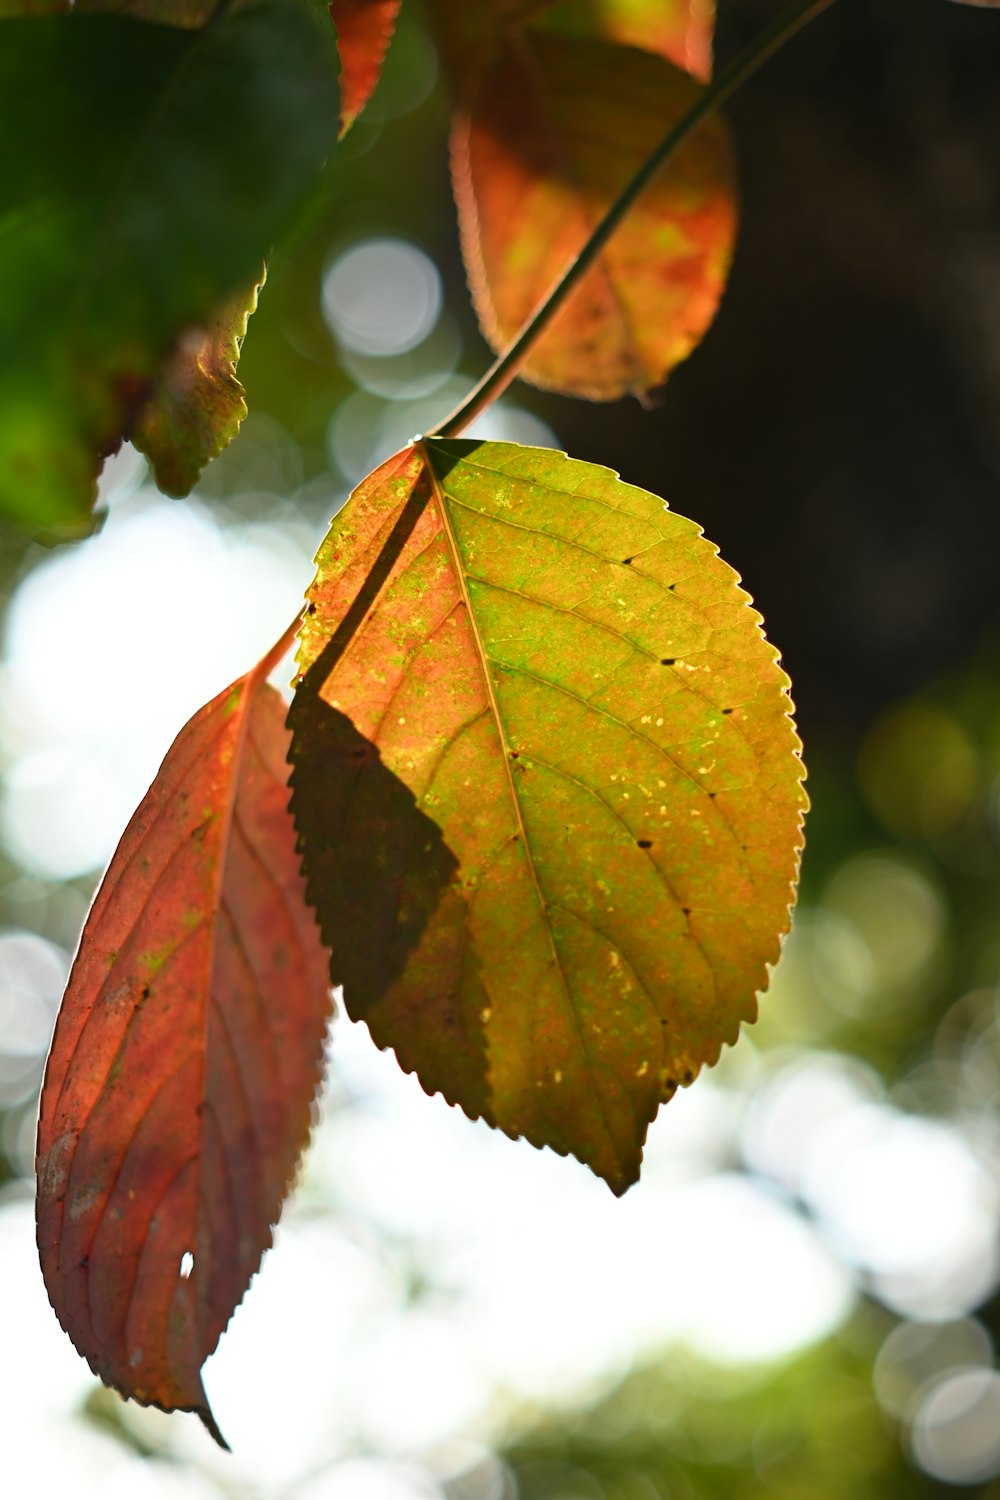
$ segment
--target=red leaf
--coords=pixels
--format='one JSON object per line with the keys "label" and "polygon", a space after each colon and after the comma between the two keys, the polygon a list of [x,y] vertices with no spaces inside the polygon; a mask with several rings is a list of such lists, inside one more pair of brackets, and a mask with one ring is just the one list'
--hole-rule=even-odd
{"label": "red leaf", "polygon": [[145,1404],[196,1412],[222,1445],[199,1374],[260,1263],[308,1131],[329,1008],[327,960],[304,896],[288,803],[285,704],[266,682],[267,660],[197,713],[179,734],[121,841],[89,914],[56,1026],[42,1094],[38,1139],[38,1244],[48,1295],[63,1327],[101,1380]]}
{"label": "red leaf", "polygon": [[401,0],[330,0],[329,9],[337,31],[341,66],[341,135],[347,130],[367,103],[378,81],[384,59],[395,28]]}

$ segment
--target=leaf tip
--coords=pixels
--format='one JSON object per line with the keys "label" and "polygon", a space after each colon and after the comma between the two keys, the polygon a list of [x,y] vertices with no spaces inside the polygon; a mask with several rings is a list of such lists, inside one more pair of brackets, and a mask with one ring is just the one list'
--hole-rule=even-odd
{"label": "leaf tip", "polygon": [[[624,1158],[616,1151],[614,1166],[606,1164],[602,1167],[592,1165],[591,1169],[606,1185],[614,1196],[619,1199],[640,1180],[642,1156],[642,1141],[635,1152],[630,1151]],[[641,1134],[645,1137],[645,1129]]]}
{"label": "leaf tip", "polygon": [[607,1176],[602,1178],[614,1196],[619,1200],[638,1180],[638,1172],[632,1175],[612,1178]]}
{"label": "leaf tip", "polygon": [[221,1449],[228,1453],[233,1452],[221,1431],[206,1400],[203,1405],[198,1405],[192,1408],[193,1413],[200,1419],[205,1428]]}

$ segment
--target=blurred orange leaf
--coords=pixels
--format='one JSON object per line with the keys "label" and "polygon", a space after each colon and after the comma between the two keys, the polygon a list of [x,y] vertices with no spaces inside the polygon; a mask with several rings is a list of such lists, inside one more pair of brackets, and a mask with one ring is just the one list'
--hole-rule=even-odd
{"label": "blurred orange leaf", "polygon": [[545,450],[433,438],[390,459],[358,488],[324,540],[301,634],[299,686],[291,709],[293,802],[310,902],[315,905],[347,1006],[425,1087],[512,1135],[577,1156],[620,1193],[637,1177],[648,1121],[751,1018],[789,921],[806,797],[786,678],[735,575],[692,523],[606,470]]}
{"label": "blurred orange leaf", "polygon": [[[699,86],[664,58],[604,41],[534,32],[513,37],[500,47],[471,106],[456,117],[452,148],[453,173],[465,261],[478,316],[488,341],[498,350],[511,339],[585,243],[600,218],[670,127],[694,105]],[[728,272],[736,219],[728,138],[723,122],[711,118],[700,127],[639,201],[536,346],[520,373],[536,384],[570,394],[605,400],[653,390],[700,339],[713,318]]]}
{"label": "blurred orange leaf", "polygon": [[337,32],[341,66],[341,134],[346,131],[367,103],[379,79],[384,59],[395,28],[401,0],[330,0],[329,7]]}
{"label": "blurred orange leaf", "polygon": [[308,1131],[329,1008],[326,956],[305,902],[288,803],[285,704],[264,679],[266,661],[201,710],[179,734],[119,845],[87,921],[55,1030],[42,1095],[38,1137],[38,1245],[48,1293],[59,1320],[97,1375],[118,1391],[145,1404],[196,1412],[221,1443],[199,1374],[260,1263]]}
{"label": "blurred orange leaf", "polygon": [[540,6],[532,0],[498,0],[508,21],[515,22],[521,18],[538,28],[581,37],[599,37],[658,53],[699,80],[706,81],[711,77],[715,8],[714,0],[562,0],[558,3]]}

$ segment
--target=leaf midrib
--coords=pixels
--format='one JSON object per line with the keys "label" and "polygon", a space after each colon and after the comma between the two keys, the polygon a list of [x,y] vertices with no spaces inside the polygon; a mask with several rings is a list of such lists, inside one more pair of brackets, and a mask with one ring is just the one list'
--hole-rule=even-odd
{"label": "leaf midrib", "polygon": [[[235,915],[224,896],[232,832],[239,795],[240,773],[248,739],[255,698],[271,669],[274,652],[273,647],[243,679],[240,701],[233,711],[240,716],[234,738],[224,805],[219,822],[217,853],[212,882],[212,901],[207,914],[212,922],[207,963],[207,979],[201,1029],[199,1098],[207,1105],[201,1116],[199,1135],[199,1150],[196,1162],[197,1200],[196,1239],[200,1239],[203,1223],[211,1219],[205,1208],[204,1171],[208,1111],[215,1108],[208,1094],[208,1036],[215,995],[215,981],[222,912],[224,907],[228,910],[230,923],[236,928]],[[210,1313],[211,1291],[207,1277],[202,1277],[197,1285],[195,1298],[199,1349],[204,1344],[205,1330]],[[228,1173],[230,1169],[224,1143],[221,1152]]]}
{"label": "leaf midrib", "polygon": [[620,1171],[627,1176],[629,1171],[610,1126],[603,1099],[597,1084],[589,1051],[548,915],[549,904],[542,890],[510,764],[509,749],[487,656],[467,586],[464,565],[447,506],[446,496],[425,444],[421,442],[418,447],[429,475],[442,523],[442,531],[449,550],[457,583],[466,611],[491,712],[500,743],[504,771],[526,862],[538,904],[541,921],[559,978],[566,1009],[576,1033],[587,1076],[604,1128],[605,1135]]}

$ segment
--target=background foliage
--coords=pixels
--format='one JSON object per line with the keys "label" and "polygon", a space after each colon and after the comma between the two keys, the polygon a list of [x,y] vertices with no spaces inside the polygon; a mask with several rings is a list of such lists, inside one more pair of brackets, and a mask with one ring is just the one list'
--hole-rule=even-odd
{"label": "background foliage", "polygon": [[[74,776],[100,810],[102,779],[47,727],[45,690],[103,748],[86,712],[101,695],[119,743],[139,714],[141,679],[185,655],[191,708],[246,664],[246,644],[227,635],[226,546],[288,559],[288,576],[301,581],[330,509],[377,456],[448,407],[454,368],[477,374],[486,356],[467,309],[441,143],[445,117],[426,32],[411,14],[373,106],[347,138],[316,218],[275,262],[241,367],[253,413],[240,440],[206,475],[174,576],[162,597],[118,573],[107,622],[138,642],[86,636],[68,562],[6,536],[2,561],[10,608],[4,674],[3,1056],[5,1191],[0,1227],[16,1367],[6,1387],[9,1463],[26,1454],[29,1437],[60,1432],[72,1470],[37,1443],[31,1461],[82,1491],[135,1488],[140,1453],[149,1494],[452,1493],[459,1496],[783,1496],[996,1491],[997,1206],[1000,719],[996,697],[997,281],[1000,38],[994,16],[934,0],[844,0],[764,71],[730,109],[744,213],[721,315],[651,414],[627,403],[595,409],[518,389],[508,400],[505,435],[536,437],[528,411],[577,456],[610,464],[700,522],[749,584],[791,672],[811,767],[812,812],[801,912],[762,1024],[656,1126],[654,1166],[621,1239],[603,1238],[571,1187],[522,1146],[481,1147],[474,1127],[435,1116],[425,1136],[359,1042],[346,1056],[288,1233],[289,1280],[276,1286],[270,1317],[303,1330],[287,1394],[270,1414],[254,1405],[251,1306],[219,1352],[215,1404],[242,1458],[225,1470],[201,1441],[56,1372],[74,1356],[23,1309],[43,1302],[36,1275],[16,1259],[45,1024],[99,864],[123,819],[106,804],[90,849],[62,851],[71,879],[56,878],[59,792]],[[445,312],[411,350],[387,358],[341,346],[317,315],[325,273],[343,251],[377,236],[417,243],[443,271]],[[503,1320],[474,1314],[487,1296],[491,1235],[515,1291],[504,1316],[522,1350],[538,1321],[550,1353],[528,1373],[504,1355]],[[105,560],[157,517],[138,470],[119,465],[113,515],[91,555]],[[722,4],[717,53],[730,56],[771,13],[764,0]],[[765,1233],[769,1205],[825,1259],[796,1298],[792,1242]],[[216,549],[216,589],[200,616],[189,598],[197,549]],[[702,1297],[733,1328],[765,1330],[727,1343],[712,1320],[665,1315]],[[655,1299],[629,1324],[624,1290],[649,1258]],[[564,1326],[544,1315],[572,1263],[583,1270]],[[711,1229],[713,1290],[696,1292],[697,1225]],[[346,1370],[345,1324],[367,1297],[372,1312]],[[38,803],[56,810],[49,851],[39,847]],[[288,615],[285,598],[259,627],[263,647]],[[630,1342],[596,1338],[604,1317],[633,1330]],[[172,705],[145,779],[180,717]],[[81,709],[75,686],[85,661],[93,676]],[[456,1229],[454,1199],[482,1237]],[[308,1267],[309,1300],[294,1297]]]}

